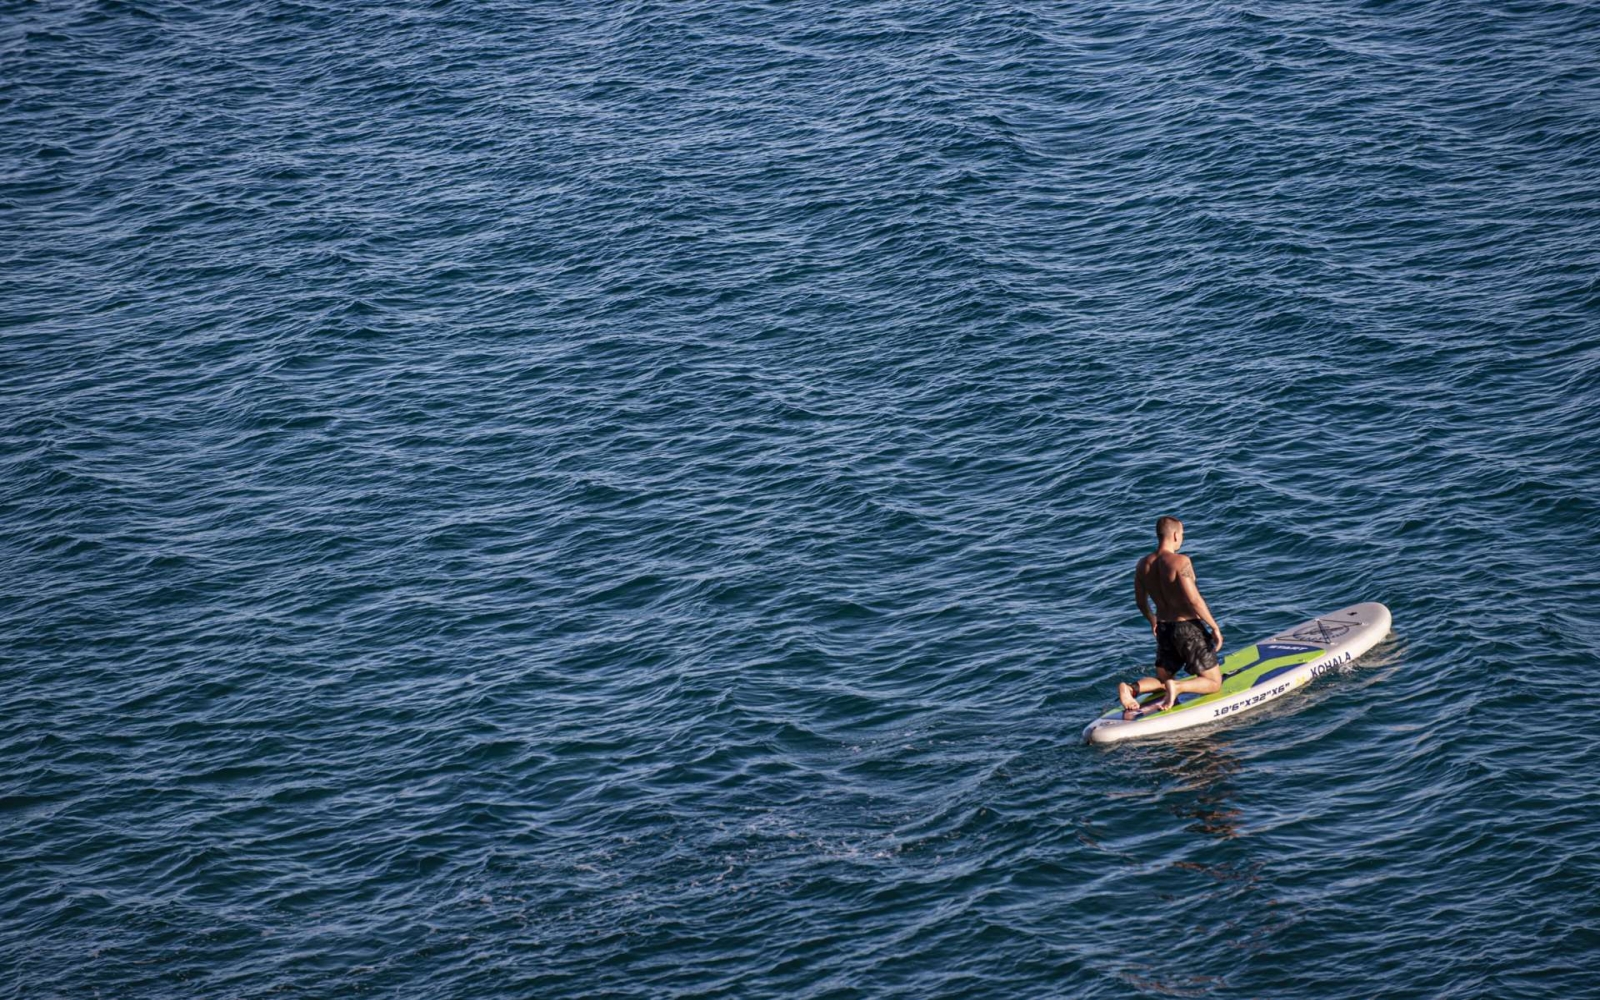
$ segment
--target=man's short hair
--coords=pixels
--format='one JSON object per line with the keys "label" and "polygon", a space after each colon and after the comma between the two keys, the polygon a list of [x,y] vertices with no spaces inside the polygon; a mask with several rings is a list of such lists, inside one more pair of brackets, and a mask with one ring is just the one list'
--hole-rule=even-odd
{"label": "man's short hair", "polygon": [[1178,518],[1170,516],[1161,516],[1156,523],[1156,531],[1158,540],[1168,537],[1182,527],[1182,523]]}

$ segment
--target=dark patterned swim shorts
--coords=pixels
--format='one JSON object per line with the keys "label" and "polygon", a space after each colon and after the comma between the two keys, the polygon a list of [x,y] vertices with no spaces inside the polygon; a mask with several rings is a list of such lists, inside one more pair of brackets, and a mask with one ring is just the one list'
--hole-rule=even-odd
{"label": "dark patterned swim shorts", "polygon": [[1202,671],[1218,667],[1210,633],[1199,621],[1186,620],[1182,621],[1158,621],[1156,636],[1158,646],[1156,666],[1175,673],[1181,668],[1186,668],[1191,675],[1199,676]]}

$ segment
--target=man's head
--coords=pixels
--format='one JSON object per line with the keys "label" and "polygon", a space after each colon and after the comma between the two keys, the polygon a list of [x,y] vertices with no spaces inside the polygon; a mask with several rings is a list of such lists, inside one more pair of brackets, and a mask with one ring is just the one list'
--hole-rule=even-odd
{"label": "man's head", "polygon": [[1175,547],[1181,544],[1183,537],[1183,523],[1175,517],[1169,516],[1164,516],[1157,519],[1156,526],[1158,542],[1164,543],[1171,541]]}

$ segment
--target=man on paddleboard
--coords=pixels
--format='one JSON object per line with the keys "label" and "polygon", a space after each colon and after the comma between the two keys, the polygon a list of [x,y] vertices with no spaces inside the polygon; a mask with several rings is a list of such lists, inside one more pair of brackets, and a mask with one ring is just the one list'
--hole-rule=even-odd
{"label": "man on paddleboard", "polygon": [[[1183,542],[1183,523],[1174,517],[1164,516],[1157,520],[1158,548],[1138,561],[1135,579],[1136,604],[1150,624],[1157,643],[1156,676],[1118,684],[1118,697],[1125,710],[1136,713],[1142,710],[1137,698],[1144,693],[1164,688],[1166,693],[1155,709],[1165,710],[1174,706],[1180,693],[1211,693],[1220,689],[1222,680],[1216,654],[1223,646],[1223,635],[1199,592],[1191,559],[1177,553]],[[1180,681],[1174,676],[1180,668],[1193,676]],[[1201,622],[1211,630],[1208,637]]]}

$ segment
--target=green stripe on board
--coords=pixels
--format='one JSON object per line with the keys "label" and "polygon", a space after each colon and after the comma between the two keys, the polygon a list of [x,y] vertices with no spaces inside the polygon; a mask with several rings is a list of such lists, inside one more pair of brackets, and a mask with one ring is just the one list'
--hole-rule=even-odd
{"label": "green stripe on board", "polygon": [[1238,671],[1254,664],[1260,659],[1259,647],[1255,645],[1250,645],[1225,656],[1220,665],[1225,679]]}
{"label": "green stripe on board", "polygon": [[[1181,711],[1206,705],[1249,689],[1259,677],[1272,670],[1309,661],[1323,655],[1323,649],[1312,649],[1262,661],[1258,645],[1253,644],[1225,656],[1220,664],[1224,677],[1221,691],[1183,702],[1170,711]],[[1141,705],[1147,705],[1164,697],[1163,692],[1157,691],[1141,697]],[[1120,716],[1123,710],[1118,706],[1106,711],[1102,717]]]}
{"label": "green stripe on board", "polygon": [[1249,689],[1260,676],[1274,669],[1304,663],[1324,655],[1324,649],[1313,649],[1307,651],[1274,658],[1253,664],[1225,678],[1221,690],[1180,704],[1170,711],[1181,711],[1197,707],[1202,707]]}

